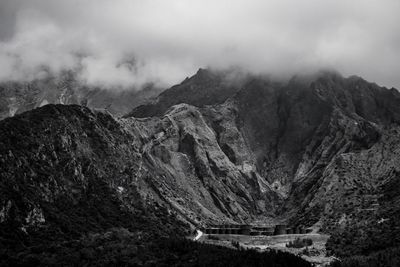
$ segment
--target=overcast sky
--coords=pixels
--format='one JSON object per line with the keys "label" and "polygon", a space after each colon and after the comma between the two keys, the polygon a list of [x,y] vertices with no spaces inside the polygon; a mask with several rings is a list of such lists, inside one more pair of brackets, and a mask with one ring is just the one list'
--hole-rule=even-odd
{"label": "overcast sky", "polygon": [[212,0],[0,0],[0,80],[28,80],[41,76],[45,67],[55,73],[63,69],[79,69],[81,78],[91,84],[131,86],[153,81],[166,85],[172,85],[191,75],[200,67],[227,68],[236,65],[255,73],[290,74],[301,72],[312,72],[322,68],[333,68],[345,75],[355,74],[384,86],[400,88],[400,0]]}

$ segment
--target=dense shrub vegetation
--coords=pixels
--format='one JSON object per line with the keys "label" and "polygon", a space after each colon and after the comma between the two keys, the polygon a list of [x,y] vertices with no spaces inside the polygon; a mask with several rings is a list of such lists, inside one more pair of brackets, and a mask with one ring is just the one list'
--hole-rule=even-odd
{"label": "dense shrub vegetation", "polygon": [[[118,217],[112,212],[122,212],[115,206],[110,206],[109,200],[105,197],[98,200],[97,205],[88,204],[80,207],[86,211],[65,211],[68,215],[62,213],[52,214],[55,216],[53,224],[33,231],[28,234],[16,231],[9,225],[10,232],[6,233],[6,229],[2,228],[0,243],[0,266],[134,266],[281,266],[311,266],[309,263],[296,256],[290,254],[279,252],[260,253],[252,250],[235,250],[223,247],[202,244],[181,238],[187,234],[182,224],[174,219],[163,207],[150,205],[136,206],[137,210],[134,214],[124,213],[119,214],[127,217]],[[115,224],[119,227],[111,227]],[[89,211],[89,207],[94,210]],[[63,207],[68,210],[67,206]]]}
{"label": "dense shrub vegetation", "polygon": [[382,186],[383,196],[379,199],[380,207],[376,214],[372,214],[366,219],[361,220],[356,218],[344,228],[333,232],[327,243],[327,248],[328,252],[341,258],[341,262],[336,262],[331,266],[376,266],[395,267],[400,266],[400,177],[397,172],[393,172],[393,177],[389,182]]}
{"label": "dense shrub vegetation", "polygon": [[331,264],[330,267],[396,267],[400,266],[400,248],[395,248],[387,249],[377,252],[373,253],[368,256],[362,256],[362,255],[350,257],[345,258],[340,261],[337,261]]}
{"label": "dense shrub vegetation", "polygon": [[70,198],[61,198],[54,203],[43,202],[41,206],[46,219],[45,223],[25,229],[19,228],[17,222],[10,220],[0,223],[0,266],[176,266],[311,266],[309,263],[294,255],[278,252],[261,253],[250,250],[237,250],[198,243],[182,238],[188,234],[186,226],[164,207],[150,200],[144,201],[135,188],[130,188],[129,198],[131,201],[128,207],[124,206],[110,187],[101,180],[93,178],[83,199],[76,203]]}
{"label": "dense shrub vegetation", "polygon": [[252,250],[233,250],[227,248],[198,243],[183,239],[169,238],[152,239],[149,235],[142,233],[133,233],[123,228],[116,228],[101,234],[90,234],[85,236],[78,240],[55,244],[32,247],[20,253],[16,256],[8,259],[9,266],[35,266],[39,264],[45,265],[106,266],[224,266],[268,266],[272,267],[277,266],[281,267],[290,266],[311,266],[309,263],[291,254],[280,252],[274,252],[262,253]]}
{"label": "dense shrub vegetation", "polygon": [[286,247],[293,248],[300,248],[308,246],[311,246],[313,243],[314,242],[310,239],[307,238],[303,239],[297,238],[294,241],[290,241],[287,245],[286,243]]}

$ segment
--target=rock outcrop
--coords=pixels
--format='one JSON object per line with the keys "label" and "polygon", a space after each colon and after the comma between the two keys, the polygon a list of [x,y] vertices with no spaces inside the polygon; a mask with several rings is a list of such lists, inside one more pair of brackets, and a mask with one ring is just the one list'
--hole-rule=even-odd
{"label": "rock outcrop", "polygon": [[199,69],[196,74],[189,78],[187,78],[179,84],[174,86],[163,92],[151,102],[139,106],[133,109],[126,117],[133,116],[138,117],[161,116],[172,106],[177,104],[184,103],[199,107],[206,105],[220,104],[239,90],[242,86],[250,77],[242,72],[238,70],[233,69],[225,71],[215,71],[207,69]]}

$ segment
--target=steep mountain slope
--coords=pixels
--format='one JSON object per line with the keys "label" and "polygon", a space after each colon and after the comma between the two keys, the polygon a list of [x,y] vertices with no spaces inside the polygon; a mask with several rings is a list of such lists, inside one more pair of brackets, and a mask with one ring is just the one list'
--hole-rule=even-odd
{"label": "steep mountain slope", "polygon": [[133,88],[124,90],[112,88],[107,89],[84,85],[77,78],[73,71],[66,71],[57,76],[51,75],[50,74],[43,78],[37,79],[30,82],[0,82],[0,120],[47,104],[80,104],[95,109],[105,109],[114,115],[119,116],[126,114],[135,107],[144,103],[149,99],[157,95],[161,90],[151,85],[146,86],[140,90]]}
{"label": "steep mountain slope", "polygon": [[[99,113],[95,114],[86,108],[77,106],[47,106],[1,121],[0,128],[0,265],[5,266],[67,265],[93,261],[94,249],[102,255],[95,258],[109,261],[118,258],[136,258],[135,251],[147,251],[154,240],[165,237],[172,237],[186,234],[187,227],[182,224],[163,207],[151,200],[142,198],[134,184],[129,186],[128,172],[131,165],[135,165],[135,150],[127,145],[128,135],[122,131],[110,116]],[[122,240],[129,238],[131,252],[122,256],[117,247],[123,245]],[[118,190],[119,185],[125,185],[123,192]],[[93,236],[82,237],[90,233],[99,233]],[[143,262],[151,260],[147,257]],[[110,232],[110,228],[116,228]]]}
{"label": "steep mountain slope", "polygon": [[[349,195],[351,187],[335,188],[338,184],[332,177],[332,168],[335,168],[345,183],[354,184],[358,187],[366,186],[371,175],[369,164],[364,165],[367,171],[360,173],[358,177],[345,174],[349,171],[349,166],[344,163],[348,157],[355,153],[356,155],[372,149],[387,140],[382,141],[382,135],[386,134],[387,129],[390,129],[399,122],[399,93],[395,90],[388,90],[369,83],[359,78],[353,77],[344,80],[333,77],[320,79],[310,86],[330,104],[334,107],[326,127],[320,127],[312,141],[307,145],[306,150],[292,186],[291,199],[294,203],[302,203],[302,209],[298,215],[309,220],[314,217],[308,213],[315,213],[318,218],[322,214],[331,214],[332,210],[328,207],[327,202],[335,202],[336,204],[346,196],[353,205],[348,205],[348,210],[355,209],[358,201],[356,196]],[[321,190],[325,193],[314,196],[315,190]],[[327,180],[336,186],[331,188],[325,184]],[[388,158],[399,159],[394,155],[389,153]],[[386,171],[386,167],[382,165],[380,171]],[[337,207],[334,212],[340,213],[341,209]],[[287,201],[286,207],[290,206],[291,201]],[[309,202],[309,197],[314,197],[313,201]],[[373,184],[379,181],[372,179]],[[340,216],[336,213],[335,220]],[[352,179],[359,178],[358,182]],[[363,195],[363,189],[359,188]],[[320,203],[315,205],[315,201]]]}
{"label": "steep mountain slope", "polygon": [[[336,191],[343,192],[341,198],[329,203],[330,213],[334,214],[340,210],[342,218],[337,225],[326,225],[332,234],[327,244],[327,248],[330,254],[336,255],[345,260],[336,262],[333,266],[398,266],[400,262],[400,205],[399,146],[399,127],[394,127],[385,131],[380,141],[369,150],[358,153],[347,154],[340,164],[345,164],[345,171],[340,174],[336,169],[332,170],[330,185],[332,192]],[[329,175],[325,176],[324,183],[328,184]]]}
{"label": "steep mountain slope", "polygon": [[[46,227],[51,227],[53,223],[68,235],[74,237],[74,233],[80,234],[81,221],[92,220],[97,221],[96,225],[107,226],[109,217],[118,218],[122,226],[129,223],[129,213],[135,213],[141,202],[136,186],[130,183],[132,178],[129,173],[138,163],[136,162],[137,154],[133,146],[128,145],[133,141],[130,136],[121,129],[114,119],[101,113],[94,114],[87,109],[79,106],[56,106],[48,105],[14,118],[1,121],[0,133],[1,151],[0,155],[1,169],[1,205],[0,222],[4,225],[27,232],[46,223]],[[124,186],[124,191],[118,190],[119,186]],[[105,201],[103,205],[95,206],[101,201]]]}
{"label": "steep mountain slope", "polygon": [[[189,227],[181,221],[195,222],[195,217],[219,219],[240,218],[251,214],[255,203],[251,192],[258,193],[260,198],[267,197],[259,192],[259,187],[249,183],[234,166],[224,170],[229,164],[217,148],[215,138],[205,124],[200,113],[190,106],[175,107],[161,120],[115,119],[108,114],[94,112],[83,106],[47,105],[0,122],[0,266],[88,265],[93,266],[123,265],[144,266],[197,266],[207,264],[218,266],[242,266],[247,263],[256,266],[311,266],[307,262],[290,254],[273,252],[260,254],[254,251],[236,251],[186,241],[181,238],[189,233]],[[193,156],[204,168],[200,173],[209,174],[206,187],[199,179],[195,180],[194,168],[188,158]],[[233,177],[212,177],[212,171],[225,172]],[[238,202],[230,202],[229,195],[242,195]],[[209,160],[218,165],[210,169],[207,165]],[[160,130],[167,130],[164,140]],[[227,179],[223,184],[219,179]],[[224,183],[236,183],[228,186]],[[193,212],[200,212],[193,217]]]}
{"label": "steep mountain slope", "polygon": [[[337,164],[352,153],[362,153],[382,144],[382,136],[399,122],[400,108],[400,95],[396,89],[389,90],[367,82],[359,77],[342,78],[338,73],[322,72],[314,76],[306,77],[294,77],[287,83],[276,83],[259,77],[247,78],[241,89],[231,96],[220,95],[228,100],[224,103],[211,106],[201,105],[200,111],[211,129],[215,132],[218,144],[231,163],[251,171],[253,176],[257,178],[258,182],[276,193],[273,210],[294,224],[310,225],[322,218],[327,220],[325,225],[335,225],[343,216],[343,207],[332,209],[328,203],[335,203],[345,196],[350,198],[346,210],[355,210],[366,193],[362,188],[368,183],[359,185],[360,194],[350,194],[351,188],[341,188],[331,192],[332,186],[327,185],[337,183],[331,170],[335,168],[348,183],[353,184],[354,176],[345,176],[348,166]],[[139,109],[139,116],[153,115],[160,111],[150,109],[147,114],[142,112],[147,109],[137,108],[130,114],[134,116]],[[358,177],[362,181],[371,175],[369,170],[362,174],[366,178]],[[191,92],[184,96],[180,96],[175,99],[192,98]],[[399,159],[390,153],[385,158],[394,157],[395,163]],[[379,181],[372,179],[371,183],[375,185]],[[388,168],[381,166],[383,173]],[[173,95],[173,90],[167,93]],[[161,106],[167,105],[163,102]]]}
{"label": "steep mountain slope", "polygon": [[[400,241],[399,237],[400,231],[399,218],[400,214],[399,197],[399,185],[400,127],[394,127],[383,132],[382,139],[369,150],[356,153],[348,153],[341,156],[323,177],[323,185],[319,190],[330,188],[331,192],[340,191],[336,193],[340,198],[332,199],[326,206],[332,215],[341,210],[341,219],[340,224],[327,226],[335,229],[334,234],[335,241],[341,234],[344,238],[346,232],[350,235],[343,241],[338,243],[332,242],[330,247],[333,251],[346,256],[357,254],[364,254],[381,249],[393,246],[400,246]],[[315,199],[321,198],[322,192],[318,192],[310,203],[315,204]],[[344,242],[350,238],[353,242]],[[324,194],[333,194],[329,192]],[[317,203],[321,203],[320,199]]]}
{"label": "steep mountain slope", "polygon": [[198,224],[211,220],[215,221],[228,220],[246,221],[259,214],[265,216],[273,213],[276,195],[252,173],[232,164],[219,147],[213,132],[206,124],[200,112],[188,105],[177,106],[170,110],[162,120],[153,120],[124,119],[117,121],[110,116],[102,113],[93,113],[86,108],[78,106],[47,106],[11,119],[6,119],[1,122],[1,170],[2,192],[1,200],[2,222],[9,222],[22,228],[27,228],[47,219],[43,206],[65,198],[77,207],[85,200],[91,185],[106,184],[118,197],[126,199],[128,207],[132,192],[137,189],[143,197],[153,199],[180,213],[186,221]]}
{"label": "steep mountain slope", "polygon": [[[207,123],[202,114],[195,107],[184,104],[173,106],[160,120],[152,118],[154,125],[151,134],[152,138],[143,147],[143,158],[148,164],[146,171],[152,172],[157,169],[157,174],[149,177],[150,181],[163,197],[168,200],[171,204],[186,214],[191,214],[190,218],[198,223],[207,218],[216,221],[231,219],[238,221],[247,221],[257,215],[267,216],[273,214],[280,197],[270,189],[268,184],[263,181],[252,170],[248,169],[245,162],[232,163],[231,161],[218,144],[217,135]],[[149,128],[149,120],[135,120],[143,128]],[[132,119],[126,119],[129,123]],[[245,148],[244,143],[241,148]]]}
{"label": "steep mountain slope", "polygon": [[218,71],[206,69],[199,69],[196,74],[189,78],[186,78],[183,82],[168,89],[163,92],[152,102],[134,108],[127,116],[142,117],[157,116],[161,116],[172,106],[176,104],[183,103],[189,104],[197,107],[201,107],[205,105],[219,104],[223,102],[241,88],[242,84],[246,82],[249,77],[245,74],[238,70],[233,69],[225,71]]}

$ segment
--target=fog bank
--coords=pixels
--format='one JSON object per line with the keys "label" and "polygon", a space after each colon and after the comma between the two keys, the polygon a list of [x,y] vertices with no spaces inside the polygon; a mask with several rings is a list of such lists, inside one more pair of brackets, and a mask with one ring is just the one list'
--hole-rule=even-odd
{"label": "fog bank", "polygon": [[163,86],[172,85],[192,74],[200,67],[226,68],[237,66],[252,72],[280,75],[317,71],[321,68],[333,68],[345,75],[355,74],[384,86],[400,88],[400,24],[400,0],[324,0],[304,0],[292,1],[286,0],[254,1],[236,0],[144,0],[0,0],[0,80],[29,80],[43,76],[47,72],[56,73],[64,69],[74,69],[81,79],[88,84],[105,86],[138,87],[150,81]]}

